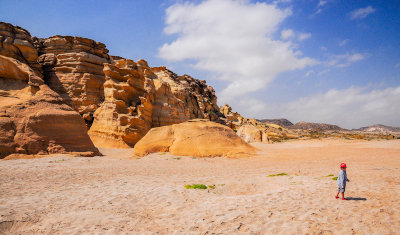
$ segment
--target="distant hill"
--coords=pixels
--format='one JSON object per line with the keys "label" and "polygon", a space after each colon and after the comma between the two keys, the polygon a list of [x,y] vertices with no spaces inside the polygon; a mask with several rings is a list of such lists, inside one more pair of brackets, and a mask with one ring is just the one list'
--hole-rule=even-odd
{"label": "distant hill", "polygon": [[289,128],[292,129],[299,129],[303,130],[320,131],[326,131],[330,130],[333,131],[337,131],[344,130],[344,129],[336,125],[320,123],[301,122],[299,122]]}
{"label": "distant hill", "polygon": [[356,131],[372,132],[377,133],[396,132],[400,132],[400,127],[396,127],[386,126],[381,124],[378,124],[374,125],[360,128],[358,129],[353,129]]}
{"label": "distant hill", "polygon": [[258,120],[258,121],[266,123],[275,124],[279,125],[283,127],[288,127],[293,126],[293,123],[286,119],[282,119],[284,118],[280,119],[264,119]]}

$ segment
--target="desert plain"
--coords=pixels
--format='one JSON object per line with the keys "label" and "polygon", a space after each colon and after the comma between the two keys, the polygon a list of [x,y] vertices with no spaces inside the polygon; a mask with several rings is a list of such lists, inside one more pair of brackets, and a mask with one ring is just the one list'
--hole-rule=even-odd
{"label": "desert plain", "polygon": [[[202,158],[187,156],[174,156],[167,153],[157,153],[141,158],[132,158],[132,149],[99,148],[105,156],[88,158],[65,154],[60,154],[34,159],[0,160],[0,234],[397,234],[400,230],[400,140],[361,141],[338,139],[306,140],[272,144],[251,144],[259,149],[255,157],[233,159],[224,157]],[[338,174],[340,162],[347,162],[349,180],[345,195],[349,201],[335,200],[336,182],[332,178]],[[186,189],[187,184],[202,184],[210,186],[206,189]],[[273,176],[282,172],[288,175]]]}

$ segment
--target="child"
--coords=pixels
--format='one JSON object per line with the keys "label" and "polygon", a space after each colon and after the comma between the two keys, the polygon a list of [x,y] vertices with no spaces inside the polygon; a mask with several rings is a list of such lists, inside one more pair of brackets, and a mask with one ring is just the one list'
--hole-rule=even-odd
{"label": "child", "polygon": [[341,163],[340,167],[341,169],[341,171],[340,171],[337,179],[338,191],[336,196],[335,197],[337,200],[339,197],[339,193],[343,194],[342,195],[342,200],[347,200],[344,196],[344,194],[346,186],[346,182],[347,182],[351,181],[347,178],[346,169],[347,167],[345,163]]}

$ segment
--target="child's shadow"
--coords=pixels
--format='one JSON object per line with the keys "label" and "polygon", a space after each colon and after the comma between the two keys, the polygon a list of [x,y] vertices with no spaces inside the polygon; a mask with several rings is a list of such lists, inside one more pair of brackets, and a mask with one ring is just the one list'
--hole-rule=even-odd
{"label": "child's shadow", "polygon": [[349,200],[362,201],[366,201],[367,199],[366,198],[356,197],[348,197],[345,199]]}

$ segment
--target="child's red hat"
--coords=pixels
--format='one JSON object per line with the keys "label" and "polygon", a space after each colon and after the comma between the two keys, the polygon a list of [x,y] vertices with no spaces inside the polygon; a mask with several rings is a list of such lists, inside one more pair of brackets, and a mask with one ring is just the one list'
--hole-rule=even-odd
{"label": "child's red hat", "polygon": [[341,163],[340,167],[343,168],[347,168],[346,164],[345,163]]}

